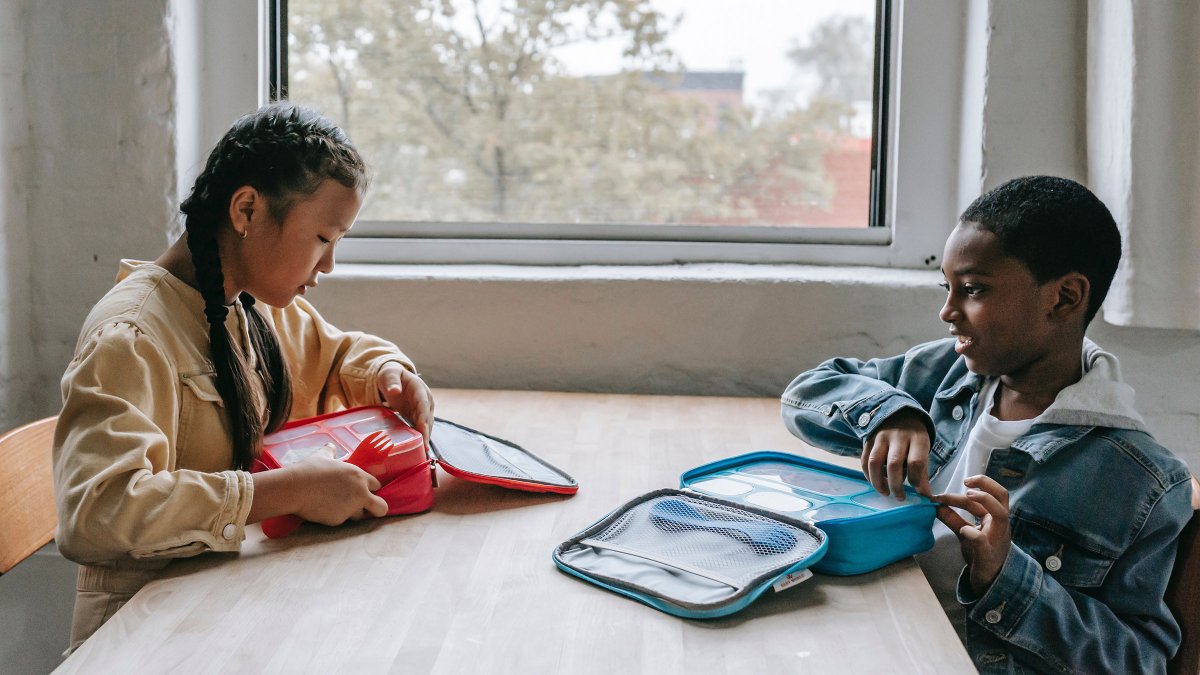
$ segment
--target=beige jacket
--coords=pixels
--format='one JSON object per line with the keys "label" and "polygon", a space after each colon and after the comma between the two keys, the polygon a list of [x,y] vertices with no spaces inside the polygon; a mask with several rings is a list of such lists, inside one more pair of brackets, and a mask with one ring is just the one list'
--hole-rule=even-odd
{"label": "beige jacket", "polygon": [[[249,472],[232,470],[230,429],[214,380],[203,300],[198,292],[157,265],[122,260],[118,284],[97,303],[84,323],[74,356],[61,382],[64,403],[56,430],[53,455],[58,518],[57,543],[64,556],[81,564],[72,647],[76,647],[172,558],[239,549],[253,497],[253,485]],[[375,376],[386,362],[397,362],[412,370],[412,363],[395,345],[374,336],[335,329],[300,297],[284,309],[265,308],[264,314],[275,327],[293,379],[293,419],[353,406],[382,403]],[[238,301],[227,319],[228,330],[244,345],[247,338],[246,311]]]}

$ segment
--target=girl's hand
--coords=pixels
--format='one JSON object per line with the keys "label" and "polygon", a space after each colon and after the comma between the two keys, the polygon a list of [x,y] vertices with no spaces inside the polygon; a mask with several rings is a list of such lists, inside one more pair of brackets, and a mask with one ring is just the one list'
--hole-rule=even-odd
{"label": "girl's hand", "polygon": [[432,395],[428,387],[420,377],[395,362],[389,362],[379,371],[377,385],[387,405],[398,413],[414,428],[422,434],[428,453],[430,436],[434,420],[434,403]]}
{"label": "girl's hand", "polygon": [[[958,535],[963,556],[969,567],[969,580],[973,591],[979,596],[986,592],[1000,572],[1011,548],[1011,535],[1009,519],[1009,495],[1005,488],[994,480],[984,475],[977,475],[965,479],[964,484],[968,489],[964,495],[944,494],[933,497],[940,505],[937,510],[937,518]],[[978,523],[970,523],[951,507],[962,509],[977,517]]]}
{"label": "girl's hand", "polygon": [[378,480],[360,468],[344,461],[322,456],[313,456],[282,470],[291,473],[300,508],[294,513],[307,521],[330,525],[338,525],[350,519],[360,519],[370,516],[381,517],[387,514],[388,504],[372,492],[382,487]]}
{"label": "girl's hand", "polygon": [[894,495],[899,501],[905,498],[903,483],[906,476],[918,493],[929,496],[931,492],[928,474],[928,459],[930,451],[930,436],[922,416],[911,408],[904,408],[887,418],[864,442],[864,448],[861,457],[862,470],[877,492],[883,495]]}

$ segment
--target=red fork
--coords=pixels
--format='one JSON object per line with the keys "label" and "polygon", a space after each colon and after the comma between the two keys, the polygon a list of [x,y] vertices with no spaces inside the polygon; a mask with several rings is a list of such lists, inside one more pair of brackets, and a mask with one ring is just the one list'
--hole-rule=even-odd
{"label": "red fork", "polygon": [[365,437],[345,460],[361,468],[377,478],[382,480],[385,469],[385,462],[393,445],[386,431],[380,430],[372,433]]}
{"label": "red fork", "polygon": [[[372,433],[363,439],[344,461],[350,462],[379,479],[384,471],[384,463],[390,449],[393,445],[385,432],[381,430]],[[270,538],[280,538],[291,534],[304,522],[298,515],[290,514],[262,520],[261,526],[265,535]]]}

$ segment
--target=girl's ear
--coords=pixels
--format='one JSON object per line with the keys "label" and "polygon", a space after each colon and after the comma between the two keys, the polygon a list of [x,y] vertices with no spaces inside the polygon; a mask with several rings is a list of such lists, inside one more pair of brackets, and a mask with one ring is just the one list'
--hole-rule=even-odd
{"label": "girl's ear", "polygon": [[261,209],[264,205],[261,197],[255,188],[247,185],[236,189],[230,199],[229,218],[233,228],[238,236],[242,238],[246,237],[257,210]]}
{"label": "girl's ear", "polygon": [[1090,293],[1090,282],[1086,276],[1078,272],[1071,272],[1051,282],[1055,289],[1055,300],[1051,311],[1053,315],[1062,318],[1072,317],[1076,314],[1082,315],[1086,314]]}

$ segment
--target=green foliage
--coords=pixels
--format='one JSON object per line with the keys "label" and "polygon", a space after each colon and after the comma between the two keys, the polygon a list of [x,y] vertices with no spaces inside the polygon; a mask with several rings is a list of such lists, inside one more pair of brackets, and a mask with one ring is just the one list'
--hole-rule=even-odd
{"label": "green foliage", "polygon": [[[344,127],[373,166],[375,176],[364,219],[442,222],[624,223],[755,222],[755,192],[774,191],[793,203],[827,202],[831,188],[823,175],[821,157],[840,112],[824,105],[767,116],[740,105],[722,106],[663,87],[661,82],[681,68],[664,43],[673,23],[641,0],[293,0],[289,4],[290,98],[323,110]],[[621,43],[622,72],[601,78],[568,75],[555,55],[561,47],[604,40]]]}

